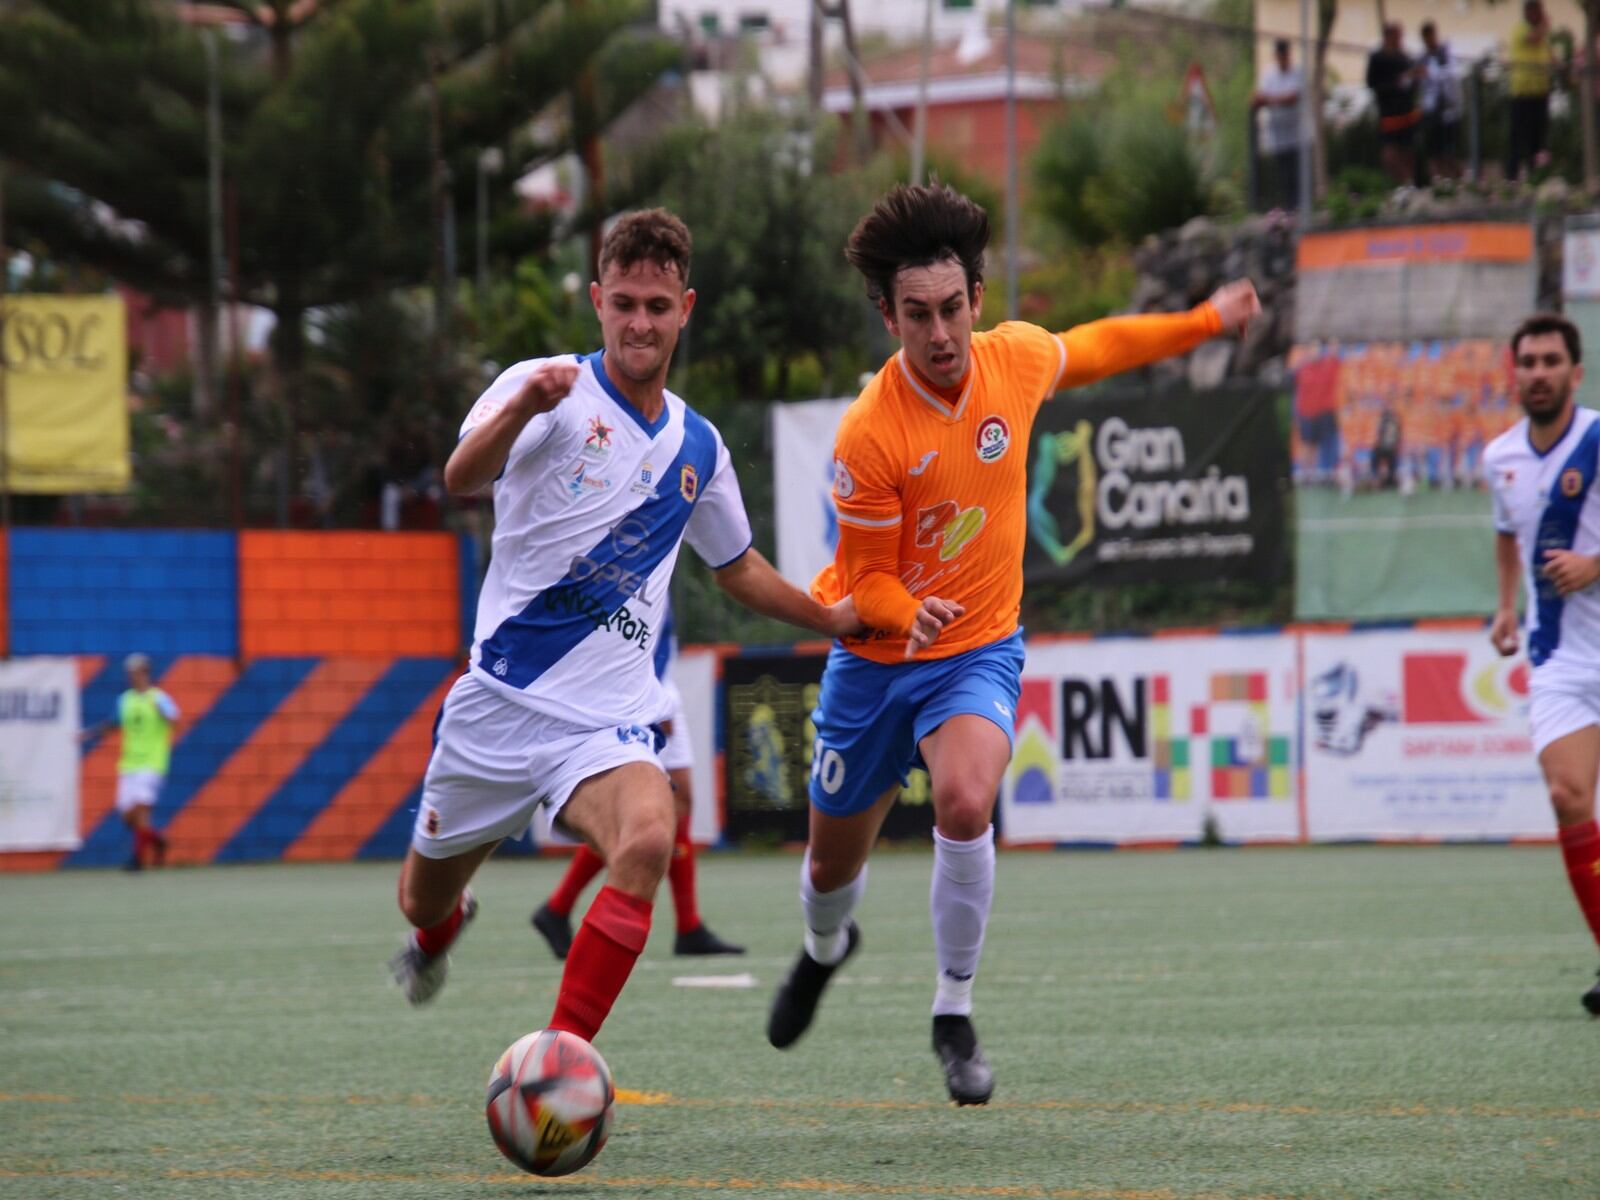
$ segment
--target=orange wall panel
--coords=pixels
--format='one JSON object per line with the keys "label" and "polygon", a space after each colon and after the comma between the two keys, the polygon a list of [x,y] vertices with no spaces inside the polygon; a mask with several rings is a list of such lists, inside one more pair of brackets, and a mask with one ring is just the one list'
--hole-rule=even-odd
{"label": "orange wall panel", "polygon": [[246,659],[270,656],[454,656],[461,651],[460,564],[457,540],[448,533],[247,531],[239,535],[240,649]]}

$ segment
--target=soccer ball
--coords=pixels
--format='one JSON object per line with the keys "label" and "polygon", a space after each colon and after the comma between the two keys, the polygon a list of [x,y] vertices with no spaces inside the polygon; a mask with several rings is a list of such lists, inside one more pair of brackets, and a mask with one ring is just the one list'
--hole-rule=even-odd
{"label": "soccer ball", "polygon": [[581,1169],[599,1153],[609,1135],[614,1115],[614,1089],[607,1063],[588,1041],[568,1031],[540,1030],[521,1037],[500,1056],[490,1075],[485,1113],[494,1142],[506,1158],[524,1170],[540,1176],[561,1176]]}

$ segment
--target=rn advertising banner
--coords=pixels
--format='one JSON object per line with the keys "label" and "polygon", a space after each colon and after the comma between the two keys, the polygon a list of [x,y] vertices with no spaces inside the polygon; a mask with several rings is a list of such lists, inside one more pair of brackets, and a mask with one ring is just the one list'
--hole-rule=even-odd
{"label": "rn advertising banner", "polygon": [[[752,837],[796,841],[806,841],[809,817],[808,787],[814,760],[816,731],[810,717],[820,691],[825,655],[736,655],[723,660],[724,704],[724,767],[726,774],[726,832],[732,838]],[[883,824],[883,837],[927,837],[933,826],[932,808],[926,773],[916,770]]]}
{"label": "rn advertising banner", "polygon": [[1553,820],[1532,749],[1527,722],[1529,669],[1523,659],[1498,657],[1483,632],[1403,631],[1305,636],[1308,825],[1312,840],[1395,838],[1476,839],[1554,835]]}
{"label": "rn advertising banner", "polygon": [[805,587],[834,557],[838,539],[838,525],[832,497],[834,440],[838,424],[850,402],[849,398],[775,404],[771,407],[777,562],[778,571],[797,586]]}
{"label": "rn advertising banner", "polygon": [[1085,398],[1069,392],[1040,408],[1030,451],[1028,531],[1024,568],[1029,583],[1094,583],[1102,586],[1227,578],[1271,581],[1282,573],[1285,551],[1283,494],[1288,478],[1287,455],[1277,422],[1275,393],[1255,386],[1234,386],[1198,395],[1185,391],[1101,392]]}
{"label": "rn advertising banner", "polygon": [[1296,795],[1298,690],[1294,636],[1270,636],[1030,642],[1016,717],[1016,750],[1002,789],[1002,829],[1007,842],[1125,842],[1199,839],[1209,817],[1226,840],[1293,840],[1300,832]]}
{"label": "rn advertising banner", "polygon": [[116,296],[29,295],[8,297],[0,306],[0,350],[7,375],[8,460],[6,476],[12,491],[34,493],[107,492],[126,490],[130,479],[125,316],[122,301]]}
{"label": "rn advertising banner", "polygon": [[75,662],[65,658],[21,658],[0,662],[0,851],[75,849],[80,845],[78,833],[79,801],[79,691]]}

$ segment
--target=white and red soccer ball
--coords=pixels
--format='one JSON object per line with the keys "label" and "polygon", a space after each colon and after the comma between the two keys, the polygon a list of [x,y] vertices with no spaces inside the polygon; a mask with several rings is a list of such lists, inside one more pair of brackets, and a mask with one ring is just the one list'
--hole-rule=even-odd
{"label": "white and red soccer ball", "polygon": [[505,1157],[524,1170],[540,1176],[560,1176],[579,1170],[593,1159],[603,1147],[613,1124],[615,1092],[607,1063],[587,1040],[567,1031],[540,1030],[521,1037],[500,1056],[490,1075],[485,1114],[495,1143]]}

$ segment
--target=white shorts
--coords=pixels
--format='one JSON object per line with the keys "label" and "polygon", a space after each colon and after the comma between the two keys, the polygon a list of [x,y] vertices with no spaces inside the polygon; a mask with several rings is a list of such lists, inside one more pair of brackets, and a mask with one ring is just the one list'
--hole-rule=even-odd
{"label": "white shorts", "polygon": [[574,790],[590,776],[635,761],[660,767],[658,730],[637,726],[586,728],[555,719],[503,696],[468,674],[457,680],[445,700],[415,822],[411,845],[423,856],[436,859],[452,857],[527,830],[536,809],[543,804],[546,822],[553,821]]}
{"label": "white shorts", "polygon": [[660,755],[662,764],[668,771],[693,768],[694,760],[691,732],[684,709],[681,692],[669,678],[661,681],[672,703],[672,710],[669,718],[670,728],[666,744]]}
{"label": "white shorts", "polygon": [[161,771],[129,771],[119,773],[115,804],[118,813],[126,813],[138,807],[145,806],[153,807],[157,802],[165,776]]}
{"label": "white shorts", "polygon": [[1535,670],[1531,681],[1529,715],[1532,741],[1536,756],[1560,738],[1592,725],[1600,725],[1600,672],[1575,668],[1571,664],[1551,662]]}

